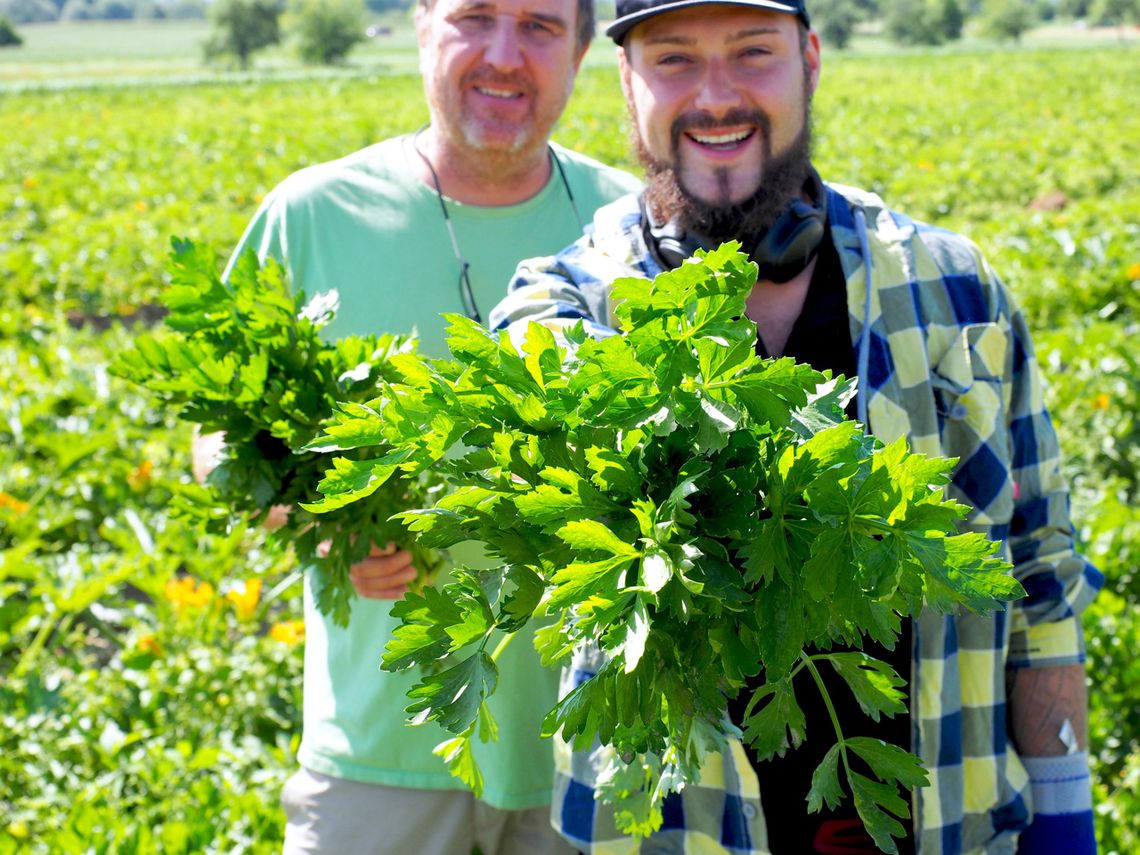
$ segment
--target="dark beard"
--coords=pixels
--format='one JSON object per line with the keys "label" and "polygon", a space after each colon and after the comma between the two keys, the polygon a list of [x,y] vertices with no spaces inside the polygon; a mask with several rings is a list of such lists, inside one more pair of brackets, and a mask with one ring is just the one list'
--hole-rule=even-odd
{"label": "dark beard", "polygon": [[634,145],[647,177],[645,199],[658,222],[676,221],[686,234],[704,236],[713,245],[730,239],[741,240],[745,245],[768,230],[793,200],[801,195],[810,170],[811,126],[809,105],[805,110],[803,129],[786,150],[774,156],[771,151],[769,116],[758,110],[733,110],[719,121],[706,114],[680,116],[671,129],[673,159],[676,163],[680,135],[687,130],[739,126],[743,124],[756,124],[762,137],[763,161],[761,184],[752,196],[733,204],[719,206],[705,202],[688,194],[678,181],[672,164],[658,160],[649,153],[634,126]]}

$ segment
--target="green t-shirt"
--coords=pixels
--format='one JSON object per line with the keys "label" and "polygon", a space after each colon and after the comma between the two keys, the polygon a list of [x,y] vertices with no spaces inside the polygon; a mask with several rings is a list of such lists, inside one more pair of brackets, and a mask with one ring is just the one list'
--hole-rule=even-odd
{"label": "green t-shirt", "polygon": [[[283,260],[295,286],[310,295],[336,288],[341,308],[326,332],[331,337],[417,330],[423,354],[445,356],[443,312],[464,313],[459,287],[459,269],[435,191],[418,180],[410,136],[384,141],[339,160],[295,172],[265,198],[238,247]],[[310,578],[305,585],[304,721],[299,760],[308,769],[346,779],[412,788],[455,789],[463,787],[430,750],[447,736],[434,722],[413,728],[405,726],[406,693],[416,679],[414,673],[391,674],[377,669],[381,653],[397,622],[389,616],[391,602],[356,598],[349,627],[338,627],[315,609]],[[502,296],[519,259],[556,253],[578,237],[582,229],[574,205],[587,224],[596,208],[638,188],[636,178],[559,147],[553,147],[572,191],[572,203],[556,168],[540,193],[518,205],[482,208],[446,200],[460,251],[470,265],[469,277],[483,320]],[[539,738],[541,718],[557,699],[557,675],[539,665],[530,634],[521,632],[500,659],[500,688],[489,704],[499,725],[499,741],[475,748],[484,777],[483,800],[499,808],[522,809],[549,803],[552,778],[551,748]]]}

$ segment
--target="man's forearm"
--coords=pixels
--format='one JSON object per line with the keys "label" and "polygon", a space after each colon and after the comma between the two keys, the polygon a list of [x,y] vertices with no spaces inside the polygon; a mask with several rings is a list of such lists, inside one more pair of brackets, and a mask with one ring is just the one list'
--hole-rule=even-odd
{"label": "man's forearm", "polygon": [[1008,692],[1011,736],[1018,751],[1022,756],[1045,757],[1086,750],[1088,742],[1087,729],[1088,713],[1085,668],[1079,665],[1016,669],[1008,678]]}

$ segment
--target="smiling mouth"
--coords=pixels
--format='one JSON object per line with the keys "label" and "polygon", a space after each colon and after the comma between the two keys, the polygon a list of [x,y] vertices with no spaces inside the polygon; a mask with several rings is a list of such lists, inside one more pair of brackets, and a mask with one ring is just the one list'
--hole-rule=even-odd
{"label": "smiling mouth", "polygon": [[719,151],[729,151],[738,147],[753,136],[756,132],[755,127],[744,130],[726,133],[714,133],[707,131],[690,130],[684,134],[699,145]]}
{"label": "smiling mouth", "polygon": [[493,88],[494,87],[476,86],[476,91],[485,96],[507,100],[519,99],[523,98],[523,93],[518,91]]}

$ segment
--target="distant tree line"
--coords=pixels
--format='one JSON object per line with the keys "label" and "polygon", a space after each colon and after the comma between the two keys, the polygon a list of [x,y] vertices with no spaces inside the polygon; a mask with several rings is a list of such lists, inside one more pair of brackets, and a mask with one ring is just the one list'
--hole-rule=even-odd
{"label": "distant tree line", "polygon": [[[0,18],[7,18],[12,24],[43,23],[58,21],[150,19],[204,19],[209,17],[211,7],[217,4],[206,0],[0,0]],[[416,0],[362,0],[359,4],[363,11],[379,14],[409,9]]]}
{"label": "distant tree line", "polygon": [[1083,20],[1093,25],[1117,26],[1140,23],[1140,0],[812,0],[809,6],[814,25],[827,46],[838,48],[846,48],[860,22],[878,22],[887,37],[900,45],[938,45],[959,39],[968,23],[974,20],[980,32],[996,38],[1018,40],[1025,31],[1041,23],[1053,20]]}

